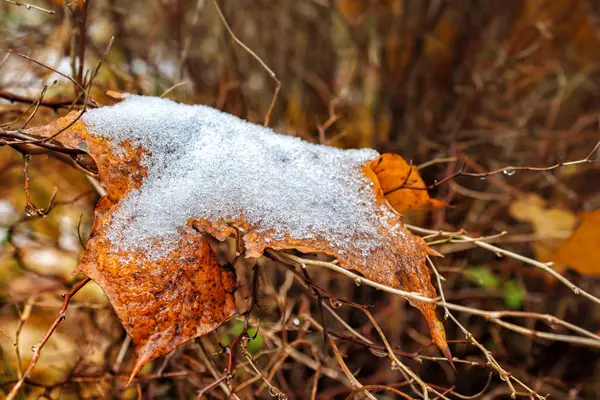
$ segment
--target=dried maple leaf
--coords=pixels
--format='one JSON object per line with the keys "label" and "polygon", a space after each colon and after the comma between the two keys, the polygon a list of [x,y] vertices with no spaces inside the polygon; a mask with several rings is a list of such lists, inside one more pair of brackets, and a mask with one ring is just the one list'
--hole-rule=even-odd
{"label": "dried maple leaf", "polygon": [[384,154],[372,161],[370,167],[376,175],[385,197],[392,206],[400,213],[410,209],[426,207],[442,207],[446,205],[442,202],[430,198],[425,185],[416,168],[408,164],[401,156],[394,154]]}
{"label": "dried maple leaf", "polygon": [[[60,135],[60,142],[87,151],[97,162],[101,182],[109,193],[98,204],[92,234],[79,267],[104,289],[135,345],[138,358],[134,374],[147,361],[166,353],[179,344],[214,329],[233,313],[233,276],[218,266],[200,231],[222,240],[239,231],[248,257],[258,257],[267,249],[325,253],[336,258],[341,266],[355,271],[374,281],[431,297],[436,296],[425,261],[429,249],[424,241],[407,230],[400,218],[386,204],[379,173],[389,171],[388,163],[371,162],[379,155],[373,150],[343,150],[313,144],[279,134],[208,107],[182,105],[165,99],[126,95],[126,100],[114,106],[89,111]],[[446,356],[450,357],[442,324],[437,320],[434,304],[413,301],[427,319],[433,340]],[[47,136],[73,121],[72,114],[34,133]],[[386,186],[396,176],[381,175]],[[394,197],[395,207],[400,208],[400,198]]]}
{"label": "dried maple leaf", "polygon": [[[182,232],[173,250],[160,259],[148,260],[140,250],[116,249],[106,237],[107,228],[121,198],[131,190],[139,188],[146,175],[146,170],[142,164],[142,150],[129,147],[117,157],[107,151],[109,147],[107,140],[95,138],[88,134],[85,124],[80,119],[60,136],[62,143],[85,150],[96,161],[102,183],[107,190],[107,195],[101,198],[96,207],[92,232],[76,271],[86,274],[102,288],[127,332],[134,342],[137,359],[131,377],[135,376],[147,362],[169,352],[179,345],[215,329],[229,318],[235,311],[235,273],[220,267],[212,250],[203,236],[190,231]],[[31,132],[47,136],[67,125],[76,117],[74,113],[57,122]]]}
{"label": "dried maple leaf", "polygon": [[568,238],[551,258],[552,261],[569,266],[573,268],[580,273],[586,275],[600,275],[600,210],[596,210],[591,212],[584,212],[580,214],[581,222],[569,239]]}

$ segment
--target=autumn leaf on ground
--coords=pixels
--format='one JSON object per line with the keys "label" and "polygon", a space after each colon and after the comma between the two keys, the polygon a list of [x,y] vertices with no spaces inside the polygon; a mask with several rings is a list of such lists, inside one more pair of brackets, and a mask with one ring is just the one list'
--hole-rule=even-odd
{"label": "autumn leaf on ground", "polygon": [[596,210],[592,212],[584,212],[580,214],[581,221],[573,234],[562,245],[551,258],[552,261],[571,267],[580,273],[586,275],[600,275],[600,210]]}
{"label": "autumn leaf on ground", "polygon": [[[136,347],[137,361],[134,373],[150,360],[166,353],[182,343],[216,328],[234,312],[234,275],[219,266],[202,233],[223,240],[239,231],[248,257],[258,257],[267,249],[325,253],[336,258],[341,266],[355,271],[374,281],[429,297],[437,296],[424,260],[429,249],[424,240],[408,231],[397,214],[386,204],[382,185],[389,188],[398,177],[395,171],[400,158],[393,155],[392,162],[372,163],[380,155],[372,149],[344,150],[308,143],[296,138],[285,136],[209,107],[182,105],[166,99],[128,95],[122,103],[89,111],[59,136],[61,143],[84,150],[92,156],[98,165],[100,179],[108,194],[99,201],[92,233],[78,268],[103,287]],[[433,303],[411,302],[426,316],[433,339],[446,356],[450,357],[442,324],[437,320]],[[29,132],[47,137],[73,121],[76,114],[71,114],[55,123]],[[391,198],[395,207],[403,210],[400,194]],[[410,180],[423,181],[411,174]],[[427,192],[418,190],[420,198]]]}
{"label": "autumn leaf on ground", "polygon": [[531,193],[523,196],[511,203],[509,210],[511,215],[517,220],[531,224],[535,233],[534,241],[532,242],[532,246],[536,254],[536,258],[541,261],[549,261],[551,256],[572,233],[577,223],[577,218],[575,214],[566,208],[550,205],[537,194]]}

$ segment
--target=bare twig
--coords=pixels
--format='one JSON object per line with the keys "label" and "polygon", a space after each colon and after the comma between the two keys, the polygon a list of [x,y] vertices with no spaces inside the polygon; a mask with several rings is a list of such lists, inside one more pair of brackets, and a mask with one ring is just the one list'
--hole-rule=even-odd
{"label": "bare twig", "polygon": [[[408,292],[379,283],[358,275],[353,272],[337,265],[329,262],[306,259],[283,252],[276,253],[300,265],[323,267],[330,269],[347,276],[355,281],[392,294],[398,295],[406,299],[441,305],[449,309],[482,317],[491,322],[518,333],[533,337],[576,344],[593,347],[600,347],[600,336],[594,334],[586,330],[582,331],[580,327],[575,328],[575,326],[555,317],[539,314],[532,313],[521,315],[523,317],[530,317],[536,314],[536,318],[554,325],[559,325],[587,336],[583,337],[570,335],[564,335],[538,331],[523,327],[503,321],[502,317],[515,316],[512,312],[504,311],[496,312],[488,311],[446,302],[442,302],[441,297],[435,298],[430,298],[415,292]],[[275,254],[271,250],[267,250],[268,254]]]}
{"label": "bare twig", "polygon": [[551,171],[566,166],[593,163],[594,161],[593,157],[600,146],[600,142],[598,142],[585,158],[574,161],[566,162],[560,162],[550,166],[544,167],[526,167],[506,166],[492,171],[480,173],[470,172],[466,172],[467,164],[464,162],[459,171],[433,183],[432,185],[420,187],[416,186],[408,186],[406,182],[399,186],[389,190],[383,194],[386,196],[402,189],[423,190],[429,190],[441,185],[449,181],[462,176],[475,177],[482,179],[485,179],[491,176],[502,173],[508,175],[512,175],[518,171]]}
{"label": "bare twig", "polygon": [[[507,383],[511,391],[511,396],[514,400],[517,396],[517,392],[512,382],[513,381],[522,386],[527,391],[530,396],[541,400],[546,398],[537,393],[504,369],[497,361],[489,350],[479,343],[469,331],[452,315],[448,309],[448,305],[445,301],[441,304],[445,311],[445,316],[450,318],[459,328],[470,342],[479,349],[487,360],[490,367],[497,371],[501,379]],[[436,277],[439,292],[443,294],[442,278],[432,261],[428,257],[429,264]]]}
{"label": "bare twig", "polygon": [[22,312],[16,308],[19,312],[19,324],[16,331],[14,344],[16,353],[18,378],[21,378],[23,374],[21,362],[20,345],[20,334],[23,327],[29,318],[34,305],[37,299],[37,295],[28,298],[25,304]]}
{"label": "bare twig", "polygon": [[30,97],[18,95],[7,91],[0,90],[0,98],[4,98],[12,103],[17,102],[15,103],[35,104],[39,102],[39,106],[47,107],[56,110],[63,108],[65,109],[69,109],[73,107],[73,105],[83,105],[81,97],[69,99],[44,99],[40,101]]}
{"label": "bare twig", "polygon": [[69,292],[65,294],[63,304],[56,319],[47,331],[38,344],[33,347],[33,355],[27,368],[23,373],[21,377],[12,388],[6,398],[8,400],[13,400],[26,380],[28,379],[40,356],[41,350],[59,325],[66,317],[66,312],[71,298],[84,286],[90,281],[90,278],[84,278],[72,288]]}
{"label": "bare twig", "polygon": [[[14,54],[36,64],[50,70],[59,75],[67,79],[73,83],[82,93],[86,92],[85,88],[71,77],[51,67],[46,64],[36,60],[26,55],[16,51],[10,49],[8,50],[0,50],[0,53]],[[91,99],[89,104],[84,103],[84,105],[94,108],[99,106]]]}
{"label": "bare twig", "polygon": [[173,85],[164,91],[160,96],[160,98],[164,98],[165,97],[171,92],[177,88],[183,86],[190,84],[191,83],[187,81],[183,81]]}
{"label": "bare twig", "polygon": [[[10,137],[20,139],[22,139],[17,141],[0,143],[1,146],[6,144],[14,146],[18,146],[35,144],[44,147],[51,148],[47,143],[51,141],[75,124],[83,115],[86,111],[88,105],[96,105],[92,100],[90,104],[90,94],[93,82],[99,71],[105,58],[112,47],[114,41],[114,37],[112,37],[108,44],[103,56],[101,57],[91,75],[86,88],[85,89],[70,77],[68,77],[74,84],[83,90],[84,100],[84,107],[65,125],[52,135],[39,139],[22,140],[23,138],[28,136],[26,133],[18,131],[19,132],[8,132],[0,129],[0,137]],[[57,146],[61,151],[68,154],[74,155],[84,153],[81,151],[75,151],[72,149],[66,148],[63,146]],[[16,52],[8,51],[21,56],[41,65],[45,65],[26,56]]]}
{"label": "bare twig", "polygon": [[5,2],[18,6],[22,6],[29,10],[29,9],[33,9],[44,12],[51,15],[56,14],[56,12],[52,10],[47,9],[34,5],[33,5],[16,0],[4,0]]}
{"label": "bare twig", "polygon": [[281,84],[275,73],[269,68],[263,60],[239,39],[237,37],[232,30],[225,18],[218,4],[217,0],[214,0],[214,3],[219,16],[224,25],[234,41],[250,54],[254,58],[255,58],[268,73],[275,82],[276,86],[273,97],[268,110],[265,116],[264,122],[264,126],[268,127],[271,115],[275,105],[279,92],[281,88]]}
{"label": "bare twig", "polygon": [[[344,361],[342,356],[339,351],[334,339],[330,336],[328,336],[328,341],[336,359],[339,365],[346,376],[352,384],[353,389],[359,389],[363,387],[363,386],[356,378],[349,369]],[[365,395],[370,399],[375,400],[376,398],[367,390],[365,390]]]}
{"label": "bare twig", "polygon": [[507,256],[528,264],[541,269],[557,279],[572,290],[574,294],[583,296],[595,303],[600,304],[600,299],[572,283],[566,278],[551,268],[551,264],[543,263],[521,255],[493,245],[481,240],[475,240],[463,234],[462,232],[456,233],[432,230],[406,224],[408,228],[415,232],[423,234],[437,234],[443,236],[447,236],[464,241],[471,241],[477,246],[498,254]]}

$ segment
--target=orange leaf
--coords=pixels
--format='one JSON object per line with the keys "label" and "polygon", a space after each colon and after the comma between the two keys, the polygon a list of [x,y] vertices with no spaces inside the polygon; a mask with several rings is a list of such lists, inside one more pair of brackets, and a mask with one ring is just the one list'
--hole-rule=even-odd
{"label": "orange leaf", "polygon": [[368,8],[368,2],[361,0],[336,0],[335,5],[338,11],[348,20],[352,23],[358,23],[364,19],[366,12]]}
{"label": "orange leaf", "polygon": [[[130,190],[139,188],[146,175],[146,169],[141,165],[142,151],[129,146],[126,152],[117,157],[106,151],[109,145],[106,140],[90,136],[85,125],[80,119],[60,135],[61,143],[87,151],[97,164],[102,184],[107,188],[107,195],[101,198],[96,207],[92,232],[76,271],[88,275],[102,288],[127,332],[134,342],[137,359],[131,378],[135,376],[147,362],[169,352],[179,345],[215,329],[229,318],[235,311],[235,272],[219,266],[215,256],[207,241],[202,235],[189,232],[182,233],[174,249],[161,259],[148,261],[140,251],[126,251],[115,248],[106,236],[107,229],[122,197]],[[31,130],[35,135],[48,136],[74,121],[75,113],[44,127]]]}
{"label": "orange leaf", "polygon": [[[92,234],[79,267],[104,289],[135,345],[138,358],[134,374],[148,361],[169,351],[179,344],[212,330],[226,320],[233,312],[233,275],[218,266],[201,232],[222,240],[240,231],[246,257],[259,257],[267,249],[325,253],[337,259],[342,267],[353,270],[374,281],[432,298],[436,296],[425,261],[428,253],[433,254],[424,241],[406,229],[400,216],[391,211],[385,202],[379,176],[372,168],[373,150],[342,150],[307,143],[269,130],[206,107],[180,105],[169,100],[127,95],[125,101],[117,105],[90,111],[59,136],[61,143],[87,151],[98,164],[100,180],[109,193],[98,202]],[[450,358],[443,327],[436,317],[434,304],[412,301],[426,317],[434,342]],[[47,137],[74,120],[76,114],[71,114],[56,123],[30,132]]]}
{"label": "orange leaf", "polygon": [[430,198],[425,185],[416,168],[409,165],[401,156],[388,153],[371,162],[370,167],[375,173],[385,196],[389,203],[395,208],[397,212],[402,213],[409,209],[429,207],[442,207],[446,205],[442,202]]}
{"label": "orange leaf", "polygon": [[581,218],[581,222],[570,238],[566,240],[553,256],[552,261],[569,266],[573,268],[580,273],[586,275],[600,275],[600,210],[596,210],[592,212],[584,212],[580,214]]}

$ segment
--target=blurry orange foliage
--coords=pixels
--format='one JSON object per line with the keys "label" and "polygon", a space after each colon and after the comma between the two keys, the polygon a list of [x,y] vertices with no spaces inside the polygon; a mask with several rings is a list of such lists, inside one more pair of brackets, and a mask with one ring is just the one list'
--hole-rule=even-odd
{"label": "blurry orange foliage", "polygon": [[580,214],[581,218],[581,222],[570,238],[565,241],[552,258],[553,261],[572,267],[580,273],[588,275],[600,275],[600,210],[596,210],[592,212],[584,212]]}

